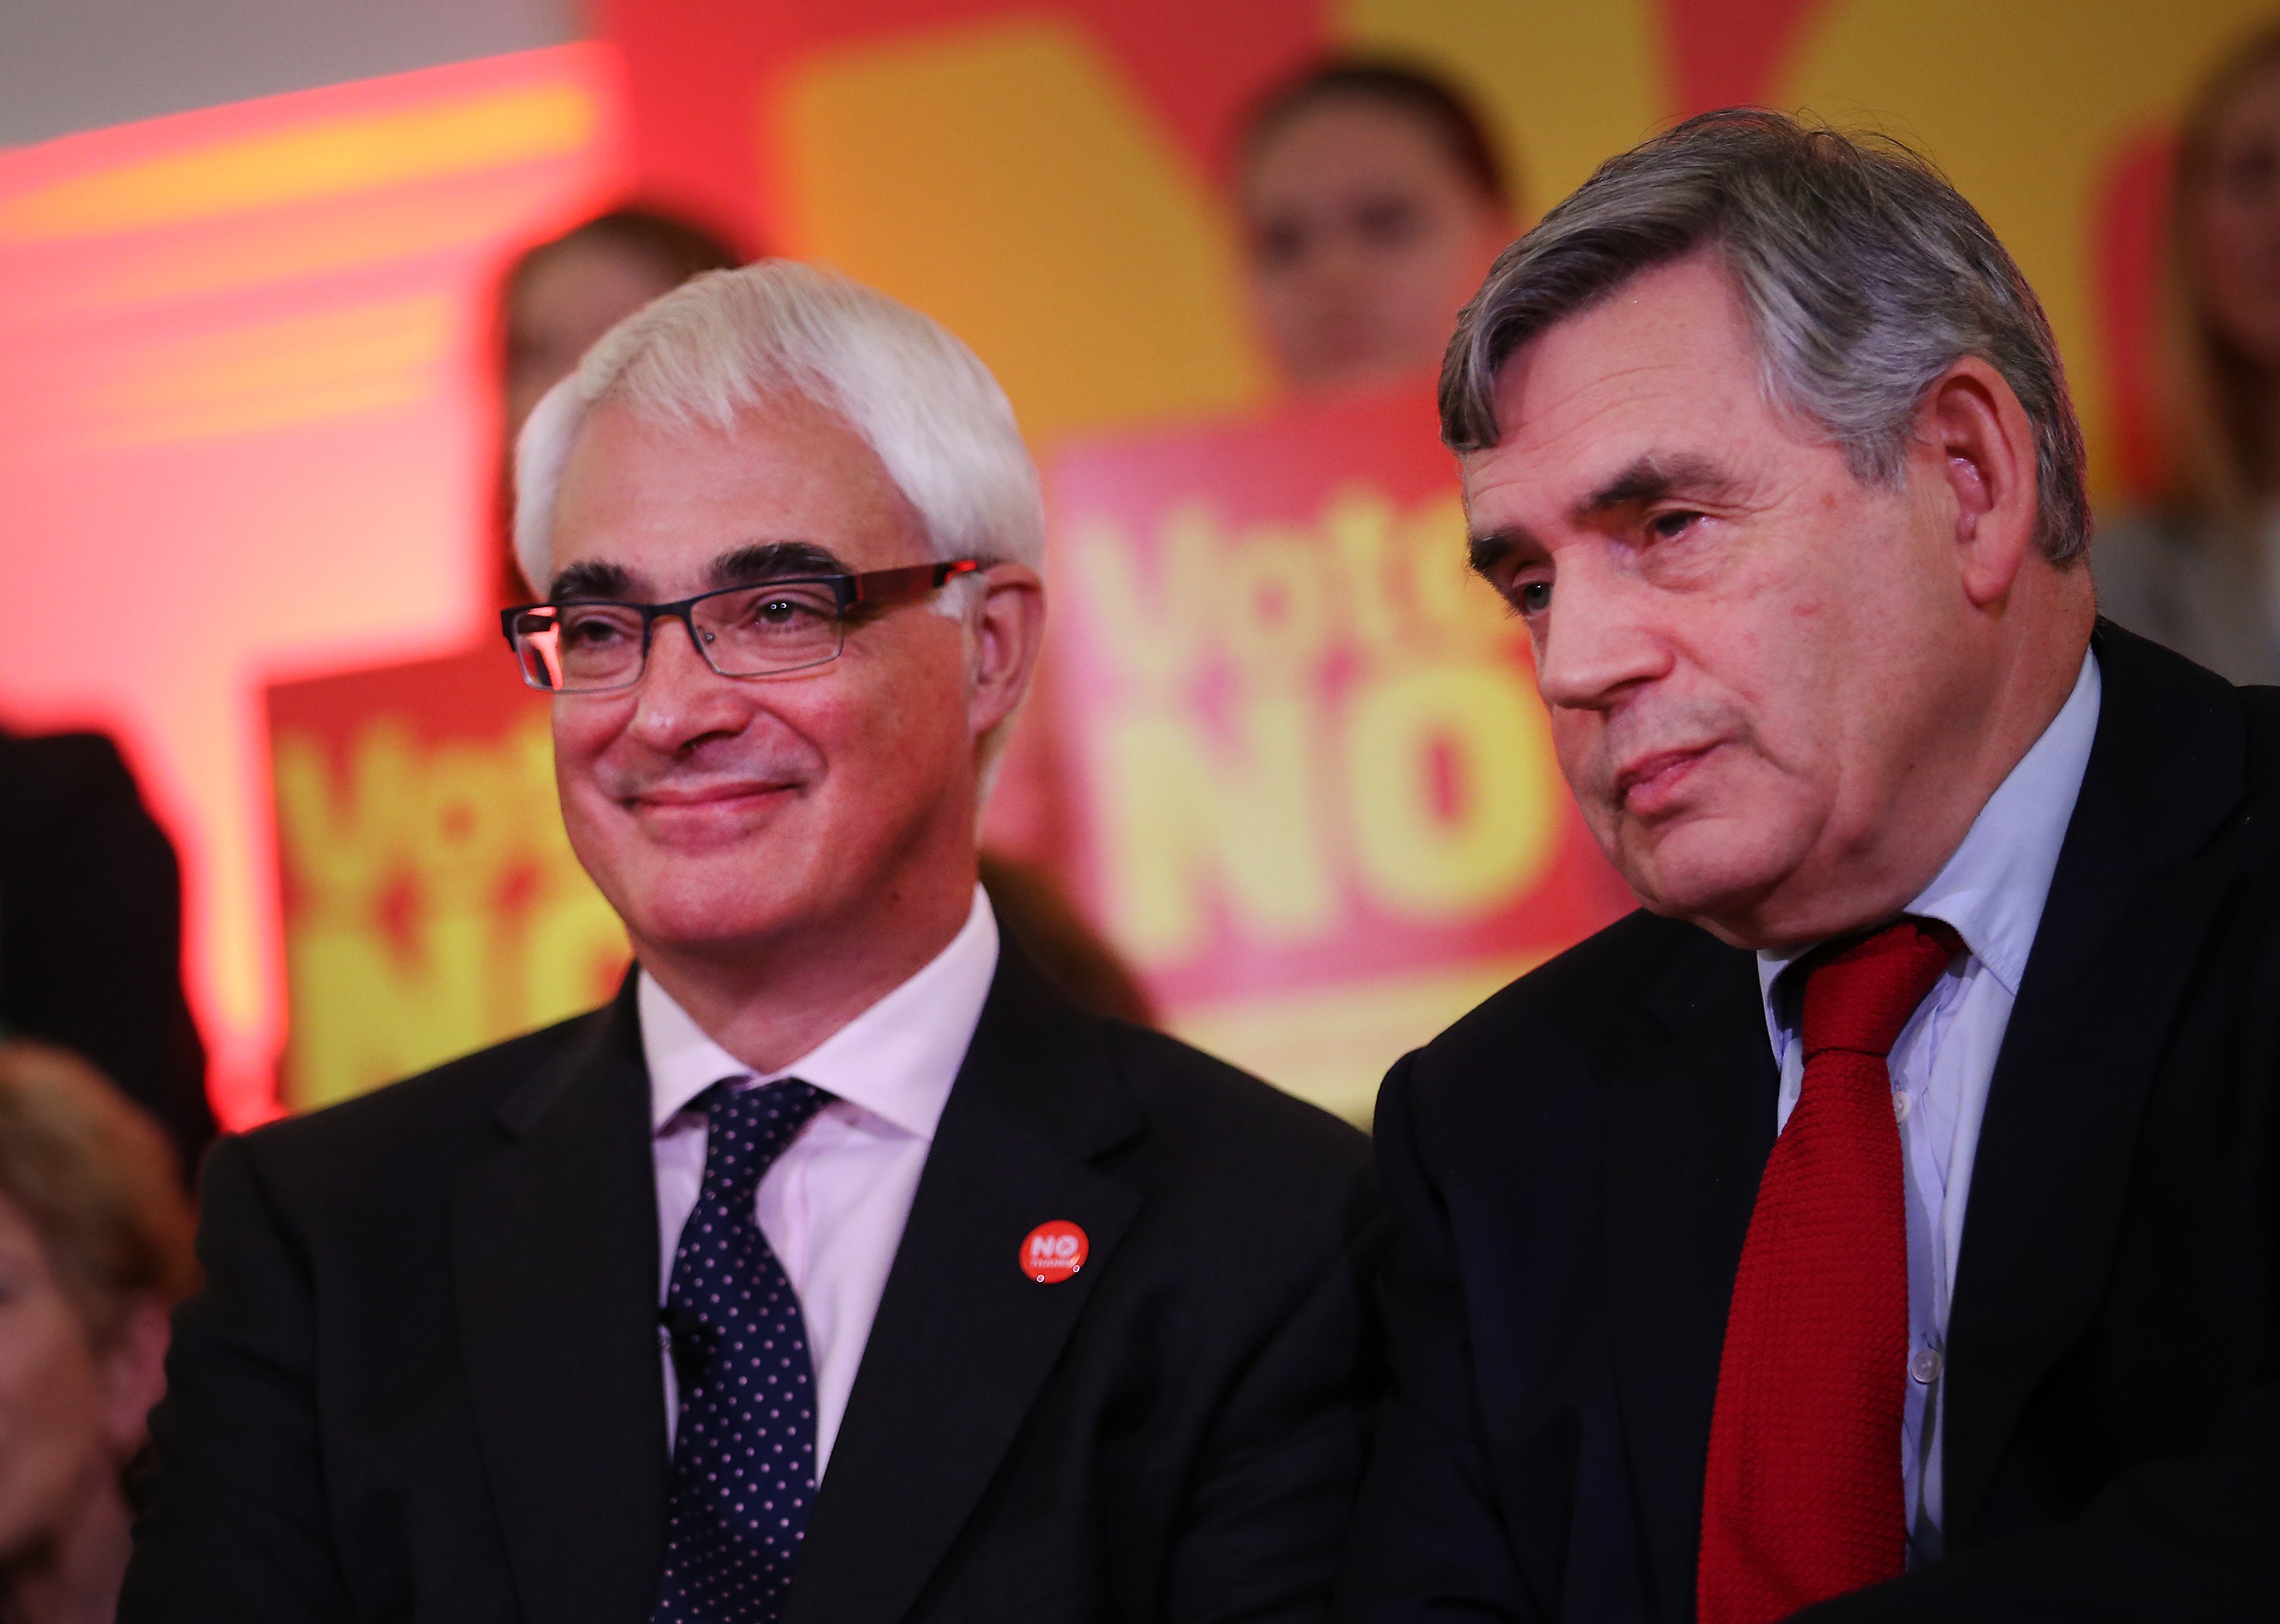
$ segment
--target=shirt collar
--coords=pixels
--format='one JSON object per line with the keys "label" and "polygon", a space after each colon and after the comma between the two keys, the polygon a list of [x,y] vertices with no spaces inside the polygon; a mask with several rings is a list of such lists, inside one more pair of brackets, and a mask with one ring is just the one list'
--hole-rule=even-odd
{"label": "shirt collar", "polygon": [[[1942,920],[1956,929],[1970,952],[2015,1000],[2091,754],[2101,704],[2102,681],[2094,655],[2085,652],[2076,682],[2058,714],[1986,802],[1955,851],[1904,912]],[[1786,1026],[1775,1003],[1775,984],[1781,973],[1815,944],[1760,951],[1758,968],[1769,1024],[1777,1034]]]}
{"label": "shirt collar", "polygon": [[930,1141],[976,1027],[998,966],[1000,937],[992,910],[978,885],[968,919],[936,958],[807,1053],[777,1073],[758,1074],[720,1047],[645,970],[638,977],[636,997],[643,1046],[651,1082],[652,1131],[659,1131],[714,1082],[731,1078],[769,1082],[794,1075],[913,1136]]}

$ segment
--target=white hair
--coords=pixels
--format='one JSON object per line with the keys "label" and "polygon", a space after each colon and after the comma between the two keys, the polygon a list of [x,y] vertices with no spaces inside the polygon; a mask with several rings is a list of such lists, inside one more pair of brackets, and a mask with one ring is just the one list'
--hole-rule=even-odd
{"label": "white hair", "polygon": [[[793,393],[839,416],[871,447],[920,518],[936,557],[1043,566],[1044,520],[1038,477],[1003,389],[968,347],[928,317],[833,273],[785,260],[701,274],[620,322],[588,350],[577,369],[544,396],[520,432],[515,462],[514,546],[519,566],[535,594],[544,596],[551,573],[551,532],[560,478],[585,416],[597,404],[615,403],[651,421],[727,431],[771,394]],[[944,612],[959,613],[967,596],[953,589],[940,596]]]}

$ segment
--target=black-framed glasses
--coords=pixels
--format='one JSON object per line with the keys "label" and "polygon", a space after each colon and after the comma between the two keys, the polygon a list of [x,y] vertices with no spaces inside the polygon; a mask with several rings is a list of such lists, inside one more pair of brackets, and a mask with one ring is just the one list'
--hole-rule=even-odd
{"label": "black-framed glasses", "polygon": [[980,559],[965,559],[855,573],[790,578],[715,589],[673,603],[653,604],[588,600],[525,605],[502,611],[502,626],[528,686],[554,694],[598,693],[630,688],[640,681],[659,620],[678,620],[712,672],[729,678],[772,675],[828,663],[842,653],[848,621],[861,611],[925,596],[958,577],[983,567]]}

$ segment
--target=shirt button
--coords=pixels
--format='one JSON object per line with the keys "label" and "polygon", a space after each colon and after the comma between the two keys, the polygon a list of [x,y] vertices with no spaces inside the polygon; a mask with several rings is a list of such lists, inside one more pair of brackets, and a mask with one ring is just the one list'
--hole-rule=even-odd
{"label": "shirt button", "polygon": [[1909,1374],[1917,1383],[1929,1385],[1938,1379],[1943,1366],[1943,1359],[1939,1350],[1927,1348],[1917,1351],[1910,1358]]}
{"label": "shirt button", "polygon": [[1910,1112],[1912,1097],[1903,1089],[1894,1089],[1892,1095],[1892,1103],[1896,1121],[1905,1122]]}

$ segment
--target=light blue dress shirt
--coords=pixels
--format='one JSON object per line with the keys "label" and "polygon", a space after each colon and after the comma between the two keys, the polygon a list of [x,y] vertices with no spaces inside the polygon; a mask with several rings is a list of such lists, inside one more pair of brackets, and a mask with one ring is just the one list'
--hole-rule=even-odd
{"label": "light blue dress shirt", "polygon": [[[1949,1313],[1977,1140],[1993,1071],[2091,753],[2102,689],[2095,658],[2086,653],[2077,681],[2061,710],[1983,807],[1956,851],[1905,912],[1945,921],[1957,930],[1968,951],[1948,970],[1901,1033],[1889,1060],[1904,1151],[1910,1308],[1910,1350],[1901,1456],[1913,1562],[1937,1559],[1941,1550],[1942,1499],[1940,1398]],[[1795,988],[1775,981],[1810,946],[1758,955],[1770,1038],[1781,1075],[1777,1122],[1784,1127],[1800,1093],[1803,1069]]]}

